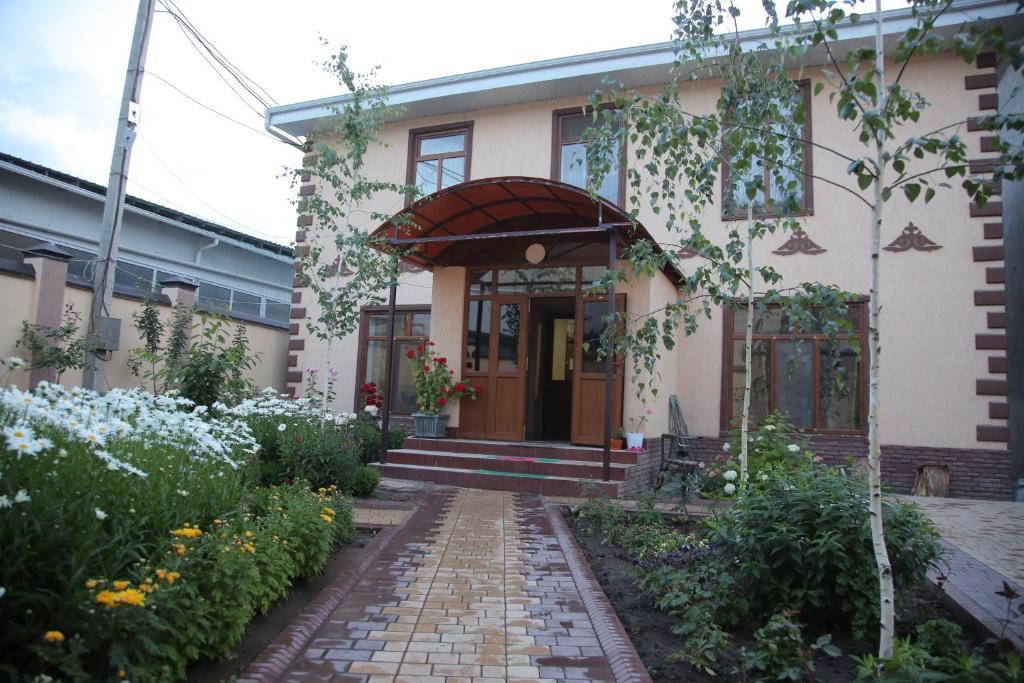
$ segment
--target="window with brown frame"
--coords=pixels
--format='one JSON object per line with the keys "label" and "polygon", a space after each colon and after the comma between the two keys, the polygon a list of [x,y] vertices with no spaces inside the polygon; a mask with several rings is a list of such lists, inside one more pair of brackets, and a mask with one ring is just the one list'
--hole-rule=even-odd
{"label": "window with brown frame", "polygon": [[[395,331],[394,354],[392,363],[393,373],[392,399],[389,410],[397,414],[410,414],[416,410],[415,384],[406,356],[407,352],[430,338],[430,307],[403,306],[398,309],[395,316]],[[355,398],[355,405],[358,410],[362,398],[358,389],[368,382],[376,383],[379,393],[384,393],[386,384],[384,380],[387,340],[387,309],[379,307],[363,310],[360,328],[360,340]]]}
{"label": "window with brown frame", "polygon": [[[587,160],[587,143],[584,136],[586,130],[596,125],[590,113],[584,113],[581,107],[557,110],[553,114],[552,178],[585,189],[589,188]],[[625,164],[623,163],[624,149],[619,156],[611,160],[611,170],[604,178],[597,194],[614,204],[621,205],[625,194]]]}
{"label": "window with brown frame", "polygon": [[[866,360],[854,350],[853,340],[861,350],[867,349],[866,330],[866,302],[848,304],[848,318],[854,330],[848,335],[838,335],[835,349],[821,329],[793,330],[785,310],[777,307],[756,308],[753,329],[750,417],[752,424],[758,424],[773,411],[785,412],[796,427],[810,431],[859,434],[865,431]],[[745,381],[745,338],[747,313],[745,309],[725,309],[725,362],[723,382],[725,419],[724,429],[741,416]]]}
{"label": "window with brown frame", "polygon": [[473,123],[469,122],[458,123],[410,130],[410,153],[407,174],[407,184],[416,186],[420,197],[463,182],[469,179]]}
{"label": "window with brown frame", "polygon": [[[784,167],[777,171],[785,183],[796,179],[796,194],[793,198],[798,208],[792,215],[809,215],[813,213],[812,165],[811,82],[806,79],[796,82],[802,117],[800,137],[804,140],[798,152],[794,150],[794,156],[800,157],[788,160]],[[722,220],[734,220],[745,219],[748,199],[740,179],[730,177],[729,164],[723,162],[722,175]],[[763,173],[763,188],[769,188],[770,198],[766,204],[763,189],[759,189],[753,200],[755,215],[762,217],[776,215],[785,198],[779,195],[779,185],[773,181],[774,170],[755,160],[756,173]]]}

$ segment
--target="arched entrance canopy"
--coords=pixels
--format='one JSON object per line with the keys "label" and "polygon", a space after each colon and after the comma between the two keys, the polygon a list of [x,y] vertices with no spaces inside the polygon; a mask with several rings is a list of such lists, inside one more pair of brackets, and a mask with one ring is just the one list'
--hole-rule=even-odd
{"label": "arched entrance canopy", "polygon": [[[607,262],[608,231],[614,231],[620,245],[651,238],[643,225],[633,222],[622,209],[604,200],[594,201],[584,189],[553,180],[530,177],[496,177],[471,181],[448,188],[418,200],[378,227],[374,235],[403,250],[403,260],[421,268],[431,269],[436,266],[507,264],[525,260],[524,253],[529,244],[542,243],[547,251],[546,264],[590,262]],[[677,282],[680,275],[673,270],[668,277]]]}

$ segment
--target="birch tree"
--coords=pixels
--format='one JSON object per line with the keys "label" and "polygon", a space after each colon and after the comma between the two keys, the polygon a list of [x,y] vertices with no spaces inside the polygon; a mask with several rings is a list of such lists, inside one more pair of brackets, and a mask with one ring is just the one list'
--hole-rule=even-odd
{"label": "birch tree", "polygon": [[350,69],[346,47],[342,47],[323,66],[350,95],[344,102],[333,107],[332,129],[320,135],[321,140],[312,145],[303,167],[292,171],[294,185],[306,178],[315,182],[316,192],[298,199],[298,212],[313,216],[313,224],[306,229],[306,246],[297,256],[297,280],[311,291],[320,310],[319,317],[305,320],[308,331],[327,345],[320,397],[322,414],[326,414],[332,376],[334,341],[357,330],[362,306],[383,303],[383,294],[397,278],[398,251],[382,249],[384,242],[372,236],[372,228],[391,216],[368,208],[380,196],[399,200],[415,191],[405,186],[371,177],[366,173],[366,155],[373,146],[383,145],[378,133],[384,122],[399,112],[387,104],[388,88],[372,83],[376,73],[359,74]]}
{"label": "birch tree", "polygon": [[[910,202],[930,200],[955,179],[975,203],[983,206],[999,181],[1021,179],[1024,152],[1003,138],[999,145],[999,159],[989,176],[971,175],[963,119],[951,120],[933,130],[921,131],[917,125],[930,102],[902,81],[914,57],[949,50],[970,63],[982,52],[991,52],[1010,68],[1020,70],[1023,62],[1020,40],[1007,34],[1003,26],[967,21],[948,38],[936,30],[937,22],[953,8],[953,0],[911,0],[911,25],[895,36],[895,48],[888,58],[894,77],[887,74],[880,0],[873,5],[874,41],[838,54],[839,29],[863,21],[853,0],[789,0],[785,12],[792,26],[781,26],[770,0],[763,3],[773,41],[758,46],[778,59],[801,56],[811,49],[824,52],[829,63],[815,89],[815,96],[827,90],[840,128],[843,123],[852,128],[864,152],[852,155],[830,145],[805,140],[817,153],[842,159],[846,176],[812,176],[831,190],[854,197],[863,209],[864,233],[869,249],[869,344],[868,485],[870,525],[879,583],[879,656],[892,655],[895,611],[892,571],[886,548],[882,511],[881,450],[879,433],[882,349],[881,242],[886,203],[899,191]],[[731,298],[717,289],[724,284],[744,281],[745,271],[734,266],[739,262],[740,246],[734,229],[723,253],[701,234],[698,217],[681,209],[680,194],[696,208],[709,205],[717,156],[703,151],[719,137],[723,122],[721,102],[715,115],[686,113],[679,100],[677,84],[655,98],[617,95],[629,122],[629,138],[646,156],[644,170],[658,182],[644,193],[639,172],[629,170],[634,206],[645,196],[655,213],[668,206],[670,231],[686,216],[690,231],[678,244],[708,260],[715,277],[699,268],[686,281],[688,292],[704,290],[703,313],[713,305],[729,305]],[[687,79],[720,74],[724,81],[723,100],[729,95],[729,73],[742,60],[719,60],[726,51],[721,35],[731,23],[735,32],[738,8],[720,0],[679,0],[676,4],[677,46],[676,79],[684,68]],[[833,335],[845,324],[837,316],[848,295],[835,288],[802,285],[799,297],[787,296],[798,309],[808,304],[837,308],[825,312],[827,333]],[[1024,114],[1001,111],[975,119],[981,130],[1006,133],[1024,131]],[[681,314],[670,307],[664,320],[650,324],[667,338]],[[763,266],[756,269],[769,285],[777,281],[777,273]],[[622,344],[635,349],[651,348],[649,336],[640,343],[627,337]],[[789,135],[755,124],[758,134],[771,138]],[[692,312],[682,315],[687,333],[696,324]],[[769,290],[766,301],[780,295]]]}

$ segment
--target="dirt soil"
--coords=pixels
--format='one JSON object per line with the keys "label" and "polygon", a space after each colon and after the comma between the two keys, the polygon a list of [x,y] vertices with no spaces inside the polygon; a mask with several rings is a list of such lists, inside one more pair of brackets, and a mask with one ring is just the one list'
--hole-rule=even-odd
{"label": "dirt soil", "polygon": [[[682,639],[671,632],[675,619],[654,607],[652,594],[637,589],[633,564],[617,547],[602,544],[602,536],[575,529],[576,539],[586,555],[592,569],[653,680],[670,682],[737,681],[745,680],[740,676],[728,673],[733,667],[730,663],[714,676],[681,661],[673,661],[671,655],[682,647]],[[873,651],[876,646],[839,633],[833,633],[833,641],[841,650],[844,656],[833,658],[822,655],[815,659],[814,680],[830,683],[856,680],[855,664],[850,655],[861,655]],[[911,630],[913,625],[936,617],[958,622],[973,642],[977,642],[968,625],[959,620],[945,606],[937,592],[930,586],[921,586],[904,599],[901,615],[906,621],[898,625],[898,631]],[[762,625],[757,624],[748,629],[738,628],[730,630],[736,651],[743,646],[750,648],[754,645],[753,631]],[[808,641],[813,642],[820,634],[806,633]]]}
{"label": "dirt soil", "polygon": [[187,680],[193,683],[216,683],[229,680],[240,673],[273,642],[284,629],[339,573],[356,564],[363,549],[376,534],[373,530],[358,529],[353,542],[335,551],[329,558],[321,575],[312,580],[297,582],[287,596],[273,605],[266,615],[257,615],[251,623],[242,639],[226,659],[218,661],[199,661],[190,668]]}

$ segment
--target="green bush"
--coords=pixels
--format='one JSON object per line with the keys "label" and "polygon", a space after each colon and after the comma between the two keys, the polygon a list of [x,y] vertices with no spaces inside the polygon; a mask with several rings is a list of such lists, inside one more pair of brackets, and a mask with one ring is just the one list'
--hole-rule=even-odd
{"label": "green bush", "polygon": [[365,466],[360,466],[355,472],[348,484],[347,489],[353,496],[362,498],[369,497],[379,484],[380,476],[377,470],[371,467]]}
{"label": "green bush", "polygon": [[[795,470],[771,469],[755,478],[734,504],[712,522],[709,538],[731,574],[744,589],[751,608],[757,614],[770,614],[786,609],[797,609],[803,618],[814,625],[851,627],[854,634],[864,638],[873,632],[878,619],[878,581],[868,520],[869,502],[866,482],[831,468],[811,467]],[[887,546],[897,590],[909,588],[939,561],[942,552],[937,533],[927,519],[912,505],[885,501],[884,507]]]}

